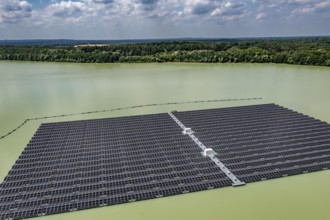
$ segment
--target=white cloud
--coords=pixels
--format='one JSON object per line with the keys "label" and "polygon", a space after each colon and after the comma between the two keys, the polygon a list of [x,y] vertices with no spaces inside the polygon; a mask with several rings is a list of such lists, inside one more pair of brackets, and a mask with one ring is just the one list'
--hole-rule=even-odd
{"label": "white cloud", "polygon": [[114,0],[93,0],[93,2],[101,4],[109,4],[114,2]]}
{"label": "white cloud", "polygon": [[287,18],[293,19],[297,16],[306,14],[321,13],[325,14],[325,12],[329,14],[330,4],[330,0],[250,0],[258,7],[258,13],[266,13],[268,18],[276,19]]}
{"label": "white cloud", "polygon": [[257,20],[261,20],[266,18],[267,16],[265,12],[260,12],[256,17]]}
{"label": "white cloud", "polygon": [[228,2],[224,2],[217,7],[211,14],[211,16],[216,17],[223,20],[237,20],[241,19],[245,17],[249,14],[246,7],[247,6],[245,2],[241,1],[226,1]]}
{"label": "white cloud", "polygon": [[86,4],[82,2],[64,1],[62,1],[58,3],[54,3],[48,6],[45,10],[51,15],[57,17],[65,18],[70,17],[81,17],[86,9]]}
{"label": "white cloud", "polygon": [[0,23],[17,23],[23,20],[24,19],[31,17],[32,13],[32,6],[29,2],[25,1],[15,0],[1,0],[0,5]]}
{"label": "white cloud", "polygon": [[185,0],[185,15],[187,16],[191,15],[198,16],[205,18],[209,20],[219,21],[234,20],[240,19],[248,15],[247,6],[246,2],[241,1],[237,1],[233,0],[229,1],[204,0],[203,0]]}
{"label": "white cloud", "polygon": [[315,9],[317,12],[322,12],[320,11],[324,12],[328,12],[329,14],[329,11],[328,11],[330,8],[330,0],[324,0],[326,1],[322,1],[316,4]]}
{"label": "white cloud", "polygon": [[303,5],[310,4],[316,1],[314,0],[289,0],[288,3],[288,4],[293,5]]}
{"label": "white cloud", "polygon": [[304,7],[302,8],[298,8],[293,10],[292,13],[293,16],[301,14],[308,14],[313,13],[315,12],[315,8],[311,7]]}
{"label": "white cloud", "polygon": [[[298,15],[303,15],[317,13],[324,13],[324,12],[329,14],[330,6],[330,0],[314,0],[316,1],[298,0],[300,1],[302,1],[300,5],[295,9],[291,12],[293,16]],[[295,1],[299,1],[297,0],[295,0]]]}
{"label": "white cloud", "polygon": [[186,14],[189,15],[203,15],[208,14],[215,10],[217,6],[217,4],[215,1],[209,0],[193,0],[189,1],[184,1],[184,9]]}
{"label": "white cloud", "polygon": [[[11,29],[18,29],[18,24],[30,30],[46,30],[50,33],[54,30],[60,35],[65,33],[69,36],[79,33],[78,37],[88,32],[92,36],[111,36],[124,37],[154,36],[158,34],[171,35],[191,36],[191,32],[200,35],[205,33],[224,34],[220,30],[228,29],[227,33],[233,34],[243,32],[244,25],[250,25],[248,31],[252,32],[254,23],[261,20],[266,22],[257,22],[261,25],[272,24],[276,27],[287,26],[287,30],[291,31],[290,24],[294,29],[297,22],[303,23],[307,21],[311,24],[314,20],[323,24],[329,24],[330,6],[330,0],[51,0],[46,7],[44,3],[35,7],[38,1],[33,1],[33,7],[30,0],[0,0],[0,38]],[[261,27],[265,29],[270,26]]]}

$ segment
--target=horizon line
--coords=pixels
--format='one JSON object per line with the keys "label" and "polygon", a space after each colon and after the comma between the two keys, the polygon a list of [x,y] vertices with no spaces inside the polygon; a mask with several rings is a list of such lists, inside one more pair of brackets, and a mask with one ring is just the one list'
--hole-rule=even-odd
{"label": "horizon line", "polygon": [[11,39],[0,39],[0,41],[37,41],[35,40],[44,41],[60,40],[77,41],[138,41],[159,40],[190,40],[188,39],[197,40],[216,40],[225,39],[223,40],[230,39],[266,39],[287,38],[309,38],[326,37],[330,37],[330,35],[293,35],[291,36],[266,36],[244,37],[185,37],[155,38],[133,38],[111,39],[86,39],[64,38],[33,38]]}

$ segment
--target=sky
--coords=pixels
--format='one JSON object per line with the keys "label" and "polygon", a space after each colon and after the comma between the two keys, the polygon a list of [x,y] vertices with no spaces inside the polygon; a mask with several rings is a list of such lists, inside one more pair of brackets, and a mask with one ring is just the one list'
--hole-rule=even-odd
{"label": "sky", "polygon": [[0,39],[138,39],[197,37],[208,38],[270,37],[291,36],[311,36],[330,35],[330,0],[0,0]]}

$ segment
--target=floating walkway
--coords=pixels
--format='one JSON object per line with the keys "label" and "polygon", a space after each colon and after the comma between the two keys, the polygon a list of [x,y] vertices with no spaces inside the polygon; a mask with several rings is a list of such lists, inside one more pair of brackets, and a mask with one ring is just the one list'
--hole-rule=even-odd
{"label": "floating walkway", "polygon": [[203,156],[208,157],[221,169],[223,173],[225,173],[228,178],[231,179],[233,187],[234,186],[246,185],[245,184],[245,183],[241,181],[216,157],[216,154],[212,148],[209,148],[205,147],[203,143],[199,141],[197,137],[193,134],[193,130],[190,128],[185,127],[180,120],[173,115],[173,113],[168,113],[177,124],[181,127],[182,131],[183,134],[187,134],[203,151],[201,152]]}
{"label": "floating walkway", "polygon": [[330,168],[330,125],[315,119],[274,104],[265,104],[236,107],[189,111],[113,118],[47,123],[41,125],[8,174],[0,185],[0,219],[20,219],[137,201],[229,186],[243,185],[253,182],[322,170]]}

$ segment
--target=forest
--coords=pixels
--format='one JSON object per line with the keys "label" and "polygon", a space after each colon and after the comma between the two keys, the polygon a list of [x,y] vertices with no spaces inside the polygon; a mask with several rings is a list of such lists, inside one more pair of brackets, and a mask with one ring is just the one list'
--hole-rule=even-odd
{"label": "forest", "polygon": [[279,63],[305,65],[330,66],[330,37],[320,37],[318,38],[294,38],[266,39],[250,39],[219,41],[214,40],[210,41],[184,40],[178,41],[130,43],[124,44],[90,45],[72,45],[64,46],[42,45],[0,45],[0,60],[34,61],[53,62],[105,63],[123,62],[136,63],[159,62],[177,62],[222,63]]}

